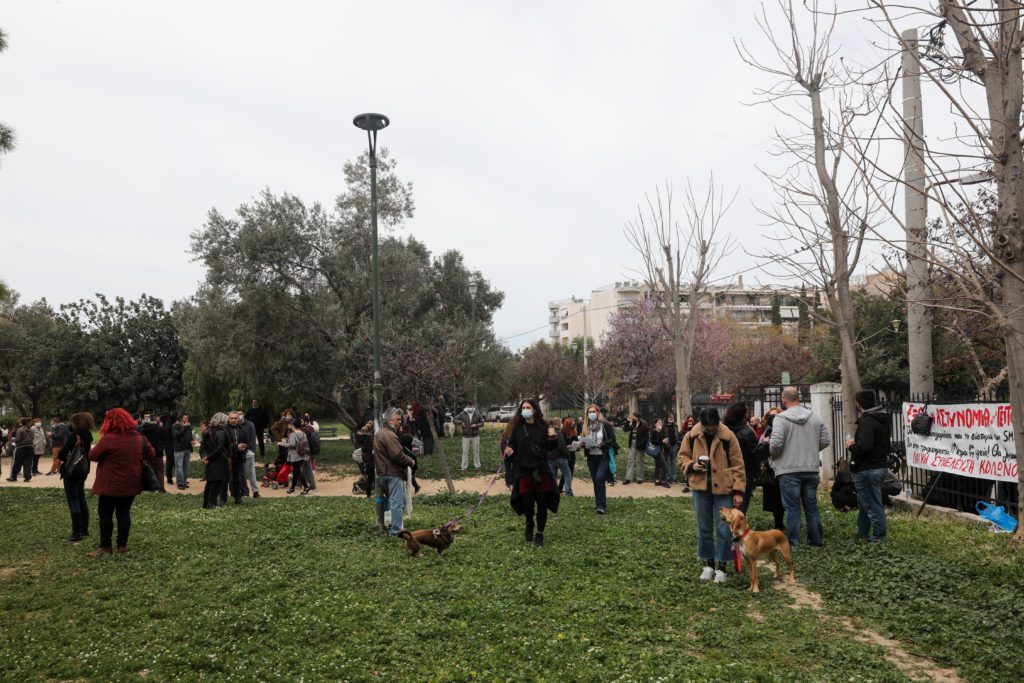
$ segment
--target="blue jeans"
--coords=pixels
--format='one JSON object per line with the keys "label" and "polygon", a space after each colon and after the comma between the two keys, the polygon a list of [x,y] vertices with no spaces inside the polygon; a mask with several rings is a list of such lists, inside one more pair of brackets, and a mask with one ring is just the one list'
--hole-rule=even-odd
{"label": "blue jeans", "polygon": [[564,491],[566,495],[573,495],[572,486],[572,473],[567,458],[556,458],[548,460],[553,480],[557,483],[558,473],[561,472],[564,479]]}
{"label": "blue jeans", "polygon": [[[722,563],[728,563],[731,558],[731,545],[733,538],[731,530],[727,522],[720,517],[719,510],[725,508],[732,508],[732,502],[731,495],[716,495],[703,491],[692,491],[694,509],[697,516],[698,558],[704,561],[713,559]],[[713,537],[717,532],[717,540]]]}
{"label": "blue jeans", "polygon": [[[882,483],[887,471],[885,467],[853,473],[853,481],[858,495],[858,506],[857,529],[858,535],[873,542],[885,537],[887,532],[886,515],[883,502],[882,489]],[[869,536],[872,526],[875,534]]]}
{"label": "blue jeans", "polygon": [[606,482],[609,472],[609,459],[602,455],[587,455],[587,463],[591,476],[594,488],[596,504],[596,508],[600,510],[606,509],[607,502],[606,495]]}
{"label": "blue jeans", "polygon": [[174,451],[174,458],[176,485],[183,486],[187,484],[188,478],[188,470],[191,453],[191,451]]}
{"label": "blue jeans", "polygon": [[801,503],[807,519],[808,530],[807,535],[808,543],[813,546],[823,545],[821,520],[817,502],[817,488],[820,480],[818,472],[797,472],[778,475],[783,505],[786,513],[786,532],[790,545],[795,547],[799,543],[801,524]]}
{"label": "blue jeans", "polygon": [[378,523],[382,525],[383,517],[383,505],[386,501],[391,513],[391,518],[389,536],[397,536],[402,529],[402,520],[404,508],[405,496],[404,482],[402,478],[394,476],[377,476],[375,484],[377,489],[376,493],[379,513]]}

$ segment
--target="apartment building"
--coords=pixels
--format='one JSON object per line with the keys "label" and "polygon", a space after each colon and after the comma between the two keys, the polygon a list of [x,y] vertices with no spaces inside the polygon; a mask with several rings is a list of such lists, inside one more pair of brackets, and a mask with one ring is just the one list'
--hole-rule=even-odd
{"label": "apartment building", "polygon": [[[597,346],[608,328],[611,316],[620,308],[642,300],[649,296],[646,284],[635,281],[622,281],[596,288],[586,300],[574,297],[549,302],[549,342],[566,343],[587,333]],[[773,310],[777,304],[782,325],[794,327],[798,324],[800,289],[787,286],[773,285],[745,286],[741,275],[735,283],[710,287],[701,297],[700,309],[750,327],[772,324]],[[809,291],[806,296],[814,296]]]}

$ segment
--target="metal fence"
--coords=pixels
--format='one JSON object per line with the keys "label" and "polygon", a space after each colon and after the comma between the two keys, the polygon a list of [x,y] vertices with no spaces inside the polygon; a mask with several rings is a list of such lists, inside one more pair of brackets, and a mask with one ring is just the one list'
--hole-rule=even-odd
{"label": "metal fence", "polygon": [[[1018,484],[937,472],[907,465],[905,442],[908,427],[904,420],[902,405],[904,401],[942,405],[961,403],[1003,403],[1008,401],[1008,393],[1002,392],[959,398],[945,397],[938,399],[921,396],[885,399],[879,403],[891,416],[892,450],[889,467],[903,482],[905,492],[915,499],[922,500],[928,491],[927,504],[976,514],[976,502],[983,501],[1003,506],[1010,514],[1016,516],[1018,504]],[[846,458],[843,416],[843,400],[835,396],[832,400],[833,467],[837,468],[840,460]]]}

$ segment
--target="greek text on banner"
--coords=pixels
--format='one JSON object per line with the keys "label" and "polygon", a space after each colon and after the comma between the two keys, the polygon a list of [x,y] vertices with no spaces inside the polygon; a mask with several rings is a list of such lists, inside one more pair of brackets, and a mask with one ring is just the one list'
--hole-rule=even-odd
{"label": "greek text on banner", "polygon": [[983,404],[979,403],[928,405],[927,412],[934,419],[930,435],[924,436],[912,432],[910,428],[911,421],[926,405],[921,403],[903,403],[905,431],[906,459],[908,465],[929,470],[998,481],[1018,482],[1018,464],[1016,459],[1011,406],[1005,403]]}

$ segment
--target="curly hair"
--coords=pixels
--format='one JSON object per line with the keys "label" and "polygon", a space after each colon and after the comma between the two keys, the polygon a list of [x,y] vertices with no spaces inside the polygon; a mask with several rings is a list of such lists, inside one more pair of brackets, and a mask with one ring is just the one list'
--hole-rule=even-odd
{"label": "curly hair", "polygon": [[103,422],[100,429],[100,434],[113,433],[130,433],[134,431],[136,427],[136,422],[128,412],[122,408],[114,408],[107,411]]}

